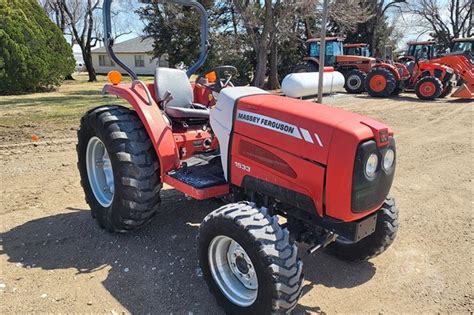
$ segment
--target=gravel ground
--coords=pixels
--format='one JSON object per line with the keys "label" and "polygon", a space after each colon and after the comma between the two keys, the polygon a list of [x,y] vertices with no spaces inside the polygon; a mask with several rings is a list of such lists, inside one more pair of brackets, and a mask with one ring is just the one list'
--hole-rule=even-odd
{"label": "gravel ground", "polygon": [[[125,235],[112,235],[99,228],[91,218],[79,183],[74,145],[76,123],[55,124],[37,123],[33,126],[25,125],[0,129],[0,289],[0,313],[86,313],[221,314],[198,269],[195,241],[199,224],[206,214],[219,206],[218,202],[200,202],[189,199],[167,186],[163,192],[162,210],[151,224],[136,233]],[[473,182],[473,104],[450,99],[433,102],[420,102],[414,95],[404,94],[398,99],[375,99],[341,94],[324,100],[331,105],[364,114],[388,123],[396,132],[398,156],[397,172],[392,192],[401,211],[401,226],[397,240],[387,252],[369,262],[353,264],[340,261],[322,252],[309,256],[304,245],[300,245],[300,253],[305,266],[305,288],[294,314],[327,313],[473,313]],[[33,143],[25,136],[33,132],[48,134],[46,139]]]}

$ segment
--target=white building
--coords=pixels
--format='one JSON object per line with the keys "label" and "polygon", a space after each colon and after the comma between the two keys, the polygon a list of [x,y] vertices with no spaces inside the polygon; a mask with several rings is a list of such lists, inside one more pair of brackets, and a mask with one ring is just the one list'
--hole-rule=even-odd
{"label": "white building", "polygon": [[[113,49],[118,58],[139,75],[154,75],[156,67],[168,67],[168,62],[166,57],[164,56],[158,59],[153,57],[153,40],[148,38],[143,40],[141,37],[137,37],[120,43],[114,43]],[[108,55],[104,47],[100,47],[91,51],[93,64],[97,74],[106,74],[112,70],[118,70],[125,74],[126,72],[115,64]]]}

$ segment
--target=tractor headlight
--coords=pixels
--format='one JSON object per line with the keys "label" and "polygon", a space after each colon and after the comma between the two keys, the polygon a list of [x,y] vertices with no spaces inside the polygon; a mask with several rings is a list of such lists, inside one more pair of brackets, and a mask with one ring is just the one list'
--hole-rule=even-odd
{"label": "tractor headlight", "polygon": [[388,149],[385,153],[382,164],[385,171],[387,172],[391,171],[392,168],[394,163],[395,157],[395,153],[392,149]]}
{"label": "tractor headlight", "polygon": [[351,204],[352,212],[359,213],[372,209],[376,206],[381,205],[384,201],[390,190],[393,180],[397,163],[396,158],[396,149],[394,137],[390,135],[388,137],[388,145],[381,147],[377,147],[377,143],[373,139],[360,143],[357,149],[355,157],[355,162],[353,170]]}
{"label": "tractor headlight", "polygon": [[378,158],[377,154],[373,153],[368,157],[368,158],[365,164],[365,174],[368,179],[373,179],[375,176],[378,164]]}

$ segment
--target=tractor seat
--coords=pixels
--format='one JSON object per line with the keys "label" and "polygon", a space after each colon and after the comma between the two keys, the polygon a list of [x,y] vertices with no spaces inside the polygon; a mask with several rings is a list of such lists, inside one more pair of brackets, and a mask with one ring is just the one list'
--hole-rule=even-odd
{"label": "tractor seat", "polygon": [[155,90],[158,101],[162,101],[168,91],[171,95],[173,99],[166,104],[165,111],[171,118],[180,119],[209,119],[210,112],[208,108],[200,104],[193,103],[194,96],[193,89],[185,72],[181,70],[169,68],[157,68],[155,74]]}

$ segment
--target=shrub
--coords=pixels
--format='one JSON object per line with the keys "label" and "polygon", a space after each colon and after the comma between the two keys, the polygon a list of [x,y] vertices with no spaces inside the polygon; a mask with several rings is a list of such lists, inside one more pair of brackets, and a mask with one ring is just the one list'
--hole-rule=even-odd
{"label": "shrub", "polygon": [[60,85],[64,78],[74,71],[75,63],[71,48],[68,44],[59,28],[51,21],[38,4],[36,0],[0,0],[0,94],[16,94],[26,92],[32,92],[47,89]]}

